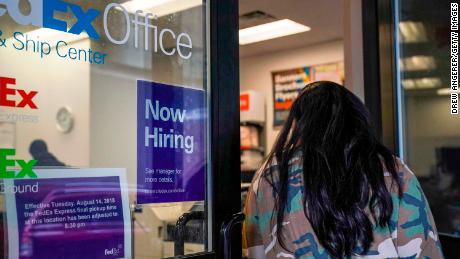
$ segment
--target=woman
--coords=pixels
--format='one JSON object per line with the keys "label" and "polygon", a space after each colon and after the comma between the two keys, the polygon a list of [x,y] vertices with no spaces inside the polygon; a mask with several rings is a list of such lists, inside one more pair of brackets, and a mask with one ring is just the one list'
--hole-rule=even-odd
{"label": "woman", "polygon": [[321,81],[307,85],[293,104],[288,118],[265,164],[255,177],[249,191],[245,209],[246,219],[244,226],[245,242],[250,258],[347,258],[354,257],[377,258],[443,258],[434,221],[425,197],[415,176],[408,168],[377,140],[372,130],[366,108],[358,98],[345,88],[332,82]]}

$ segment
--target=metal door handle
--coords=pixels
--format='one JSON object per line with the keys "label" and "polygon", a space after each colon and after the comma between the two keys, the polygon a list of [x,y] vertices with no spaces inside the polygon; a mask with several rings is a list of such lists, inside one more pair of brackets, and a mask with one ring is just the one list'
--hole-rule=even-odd
{"label": "metal door handle", "polygon": [[174,244],[174,255],[177,256],[184,255],[185,232],[185,227],[187,223],[191,220],[204,220],[204,212],[202,211],[191,211],[186,213],[185,213],[181,216],[179,218],[176,223],[175,229]]}
{"label": "metal door handle", "polygon": [[243,222],[245,218],[245,215],[241,212],[234,214],[228,221],[223,223],[220,233],[223,240],[223,249],[224,259],[232,259],[231,253],[232,249],[232,230],[234,226]]}

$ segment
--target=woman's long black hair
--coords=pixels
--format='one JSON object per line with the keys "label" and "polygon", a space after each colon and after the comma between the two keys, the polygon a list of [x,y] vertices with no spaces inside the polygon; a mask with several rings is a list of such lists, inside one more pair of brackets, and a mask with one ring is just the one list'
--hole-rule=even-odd
{"label": "woman's long black hair", "polygon": [[393,209],[391,196],[384,180],[384,169],[391,174],[401,196],[401,189],[398,179],[395,156],[380,143],[373,132],[367,110],[362,102],[352,93],[344,87],[332,82],[320,81],[306,85],[293,104],[288,118],[267,160],[267,166],[276,159],[279,177],[274,178],[273,174],[267,173],[263,175],[274,188],[276,197],[275,205],[276,221],[278,227],[277,236],[281,246],[285,247],[285,242],[282,238],[282,229],[289,187],[288,170],[290,160],[295,152],[301,149],[303,162],[304,204],[304,212],[321,244],[332,257],[339,258],[350,256],[354,254],[365,254],[373,241],[373,222],[382,227],[389,225]]}

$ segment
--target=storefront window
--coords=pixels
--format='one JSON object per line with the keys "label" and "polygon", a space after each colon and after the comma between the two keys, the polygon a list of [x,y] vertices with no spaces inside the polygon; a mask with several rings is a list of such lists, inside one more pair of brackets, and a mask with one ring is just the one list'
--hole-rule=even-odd
{"label": "storefront window", "polygon": [[398,0],[396,4],[396,16],[398,28],[397,40],[398,70],[398,81],[400,122],[402,126],[400,132],[400,149],[406,162],[418,177],[431,206],[439,232],[460,235],[460,121],[457,115],[451,115],[450,100],[450,1],[440,1]]}
{"label": "storefront window", "polygon": [[[208,23],[207,0],[128,1],[86,0],[14,1],[0,2],[0,157],[2,233],[5,250],[0,257],[11,258],[155,258],[171,257],[178,253],[190,254],[208,250],[210,226],[207,207],[208,143],[208,92],[207,31]],[[177,234],[176,222],[185,214],[191,221],[183,221],[185,227]],[[175,251],[174,242],[179,240],[183,248]]]}

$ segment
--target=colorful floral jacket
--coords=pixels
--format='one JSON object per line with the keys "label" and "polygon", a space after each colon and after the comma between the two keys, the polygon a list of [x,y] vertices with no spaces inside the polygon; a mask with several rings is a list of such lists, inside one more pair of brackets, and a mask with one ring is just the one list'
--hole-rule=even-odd
{"label": "colorful floral jacket", "polygon": [[[303,210],[302,198],[303,192],[301,155],[297,154],[290,162],[289,173],[288,201],[283,226],[283,244],[288,249],[283,249],[277,240],[276,214],[272,217],[274,205],[274,193],[272,187],[262,175],[269,170],[260,170],[256,175],[249,190],[245,208],[246,219],[243,230],[243,243],[249,258],[261,259],[266,258],[331,258],[319,242]],[[405,164],[398,160],[398,169],[403,189],[403,197],[399,197],[396,185],[392,184],[392,179],[388,172],[385,173],[385,179],[387,183],[387,187],[391,192],[394,208],[390,224],[385,228],[374,226],[374,241],[366,255],[357,255],[352,258],[443,258],[436,228],[429,206],[416,177]],[[276,166],[276,163],[269,166]]]}

